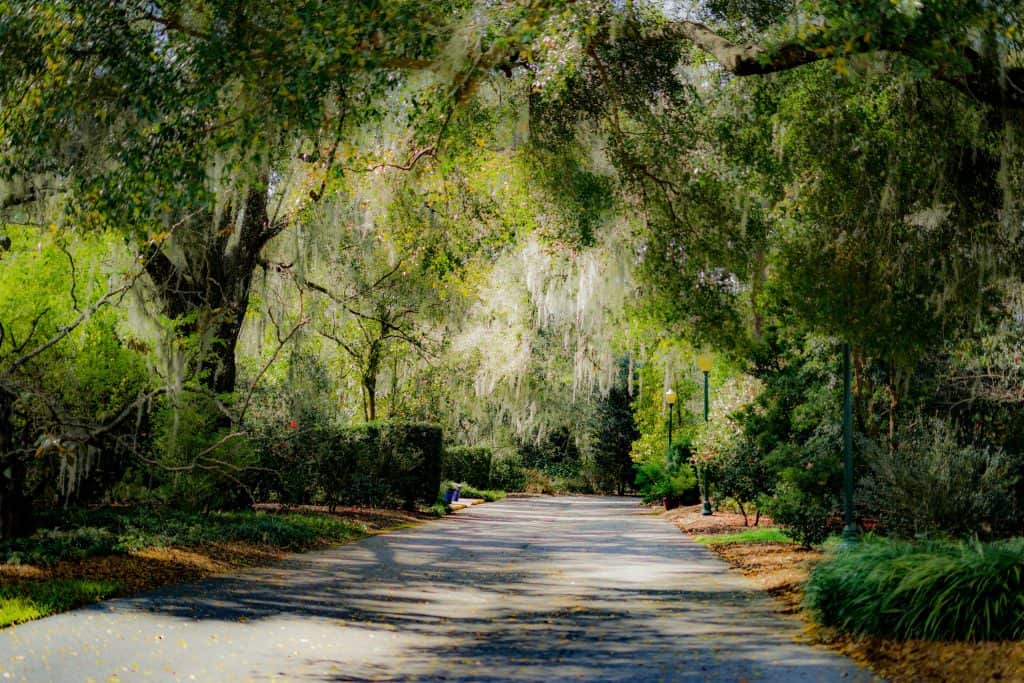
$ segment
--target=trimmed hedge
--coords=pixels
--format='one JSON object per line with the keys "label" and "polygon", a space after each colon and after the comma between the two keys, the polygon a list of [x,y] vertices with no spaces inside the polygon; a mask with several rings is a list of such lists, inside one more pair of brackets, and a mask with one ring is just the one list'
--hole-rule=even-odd
{"label": "trimmed hedge", "polygon": [[1024,538],[984,544],[977,542],[942,542],[914,543],[868,537],[861,545],[840,552],[815,568],[806,587],[805,601],[819,622],[854,634],[869,634],[907,639],[952,640],[1017,640],[1024,637]]}
{"label": "trimmed hedge", "polygon": [[261,464],[271,475],[261,477],[256,486],[257,496],[266,501],[276,500],[289,504],[324,503],[332,508],[340,503],[380,507],[400,505],[410,509],[418,503],[431,504],[435,502],[441,479],[442,445],[442,429],[438,424],[406,422],[373,422],[341,428],[318,426],[294,430],[267,440],[262,453]]}
{"label": "trimmed hedge", "polygon": [[490,487],[491,467],[494,452],[488,447],[452,446],[445,449],[442,465],[442,478],[462,483],[468,483],[481,489],[486,489]]}

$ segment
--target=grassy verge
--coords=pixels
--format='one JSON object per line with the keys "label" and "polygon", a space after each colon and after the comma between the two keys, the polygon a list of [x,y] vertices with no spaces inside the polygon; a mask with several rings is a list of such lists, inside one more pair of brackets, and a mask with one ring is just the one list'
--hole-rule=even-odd
{"label": "grassy verge", "polygon": [[291,552],[298,552],[356,540],[370,533],[362,519],[373,526],[393,526],[392,519],[376,520],[386,512],[351,513],[351,518],[311,513],[274,514],[265,512],[236,512],[203,514],[145,508],[109,509],[68,511],[59,517],[40,519],[44,527],[30,538],[16,539],[0,544],[0,627],[31,620],[95,602],[271,561]]}
{"label": "grassy verge", "polygon": [[698,535],[693,537],[696,541],[706,545],[726,545],[760,543],[794,543],[794,540],[780,529],[767,527],[745,529],[741,531],[709,535]]}
{"label": "grassy verge", "polygon": [[103,600],[118,593],[121,585],[110,581],[52,579],[40,581],[24,581],[9,585],[0,585],[0,627],[21,623]]}
{"label": "grassy verge", "polygon": [[477,489],[467,485],[463,485],[460,493],[460,497],[468,498],[481,499],[488,502],[492,502],[504,499],[507,495],[506,491],[494,490]]}

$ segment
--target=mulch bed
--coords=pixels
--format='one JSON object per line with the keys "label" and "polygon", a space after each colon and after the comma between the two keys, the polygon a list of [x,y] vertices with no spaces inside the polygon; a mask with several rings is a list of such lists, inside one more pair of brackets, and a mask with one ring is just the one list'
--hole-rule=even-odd
{"label": "mulch bed", "polygon": [[[895,683],[927,682],[974,683],[1014,681],[1024,683],[1024,642],[946,643],[923,641],[901,641],[872,637],[848,636],[817,626],[804,614],[804,633],[808,642],[836,650],[865,665],[877,674]],[[780,601],[780,612],[799,615],[804,585],[813,565],[825,555],[819,551],[803,549],[794,544],[762,543],[719,545],[711,543],[709,548]],[[745,530],[742,514],[718,511],[708,518],[700,514],[701,507],[697,505],[668,511],[662,514],[691,536],[705,536]],[[767,525],[763,517],[760,525]]]}

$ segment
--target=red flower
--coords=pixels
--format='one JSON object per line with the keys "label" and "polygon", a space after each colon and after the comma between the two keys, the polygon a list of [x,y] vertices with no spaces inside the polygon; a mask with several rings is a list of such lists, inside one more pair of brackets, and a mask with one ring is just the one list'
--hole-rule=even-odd
{"label": "red flower", "polygon": [[293,420],[289,423],[289,427],[292,429],[296,429],[297,427],[297,422]]}

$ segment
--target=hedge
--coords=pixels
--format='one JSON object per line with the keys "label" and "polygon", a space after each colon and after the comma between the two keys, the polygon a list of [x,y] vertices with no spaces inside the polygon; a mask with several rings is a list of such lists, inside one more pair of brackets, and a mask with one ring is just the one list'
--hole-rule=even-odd
{"label": "hedge", "polygon": [[453,446],[445,449],[442,465],[442,478],[448,480],[464,483],[468,483],[480,489],[486,489],[490,486],[493,451],[487,447]]}
{"label": "hedge", "polygon": [[260,463],[272,475],[261,477],[255,488],[260,498],[293,504],[322,502],[333,508],[337,503],[381,507],[399,505],[410,508],[417,503],[435,503],[441,479],[442,429],[437,424],[404,422],[373,422],[341,428],[319,426],[296,430],[265,440]]}

